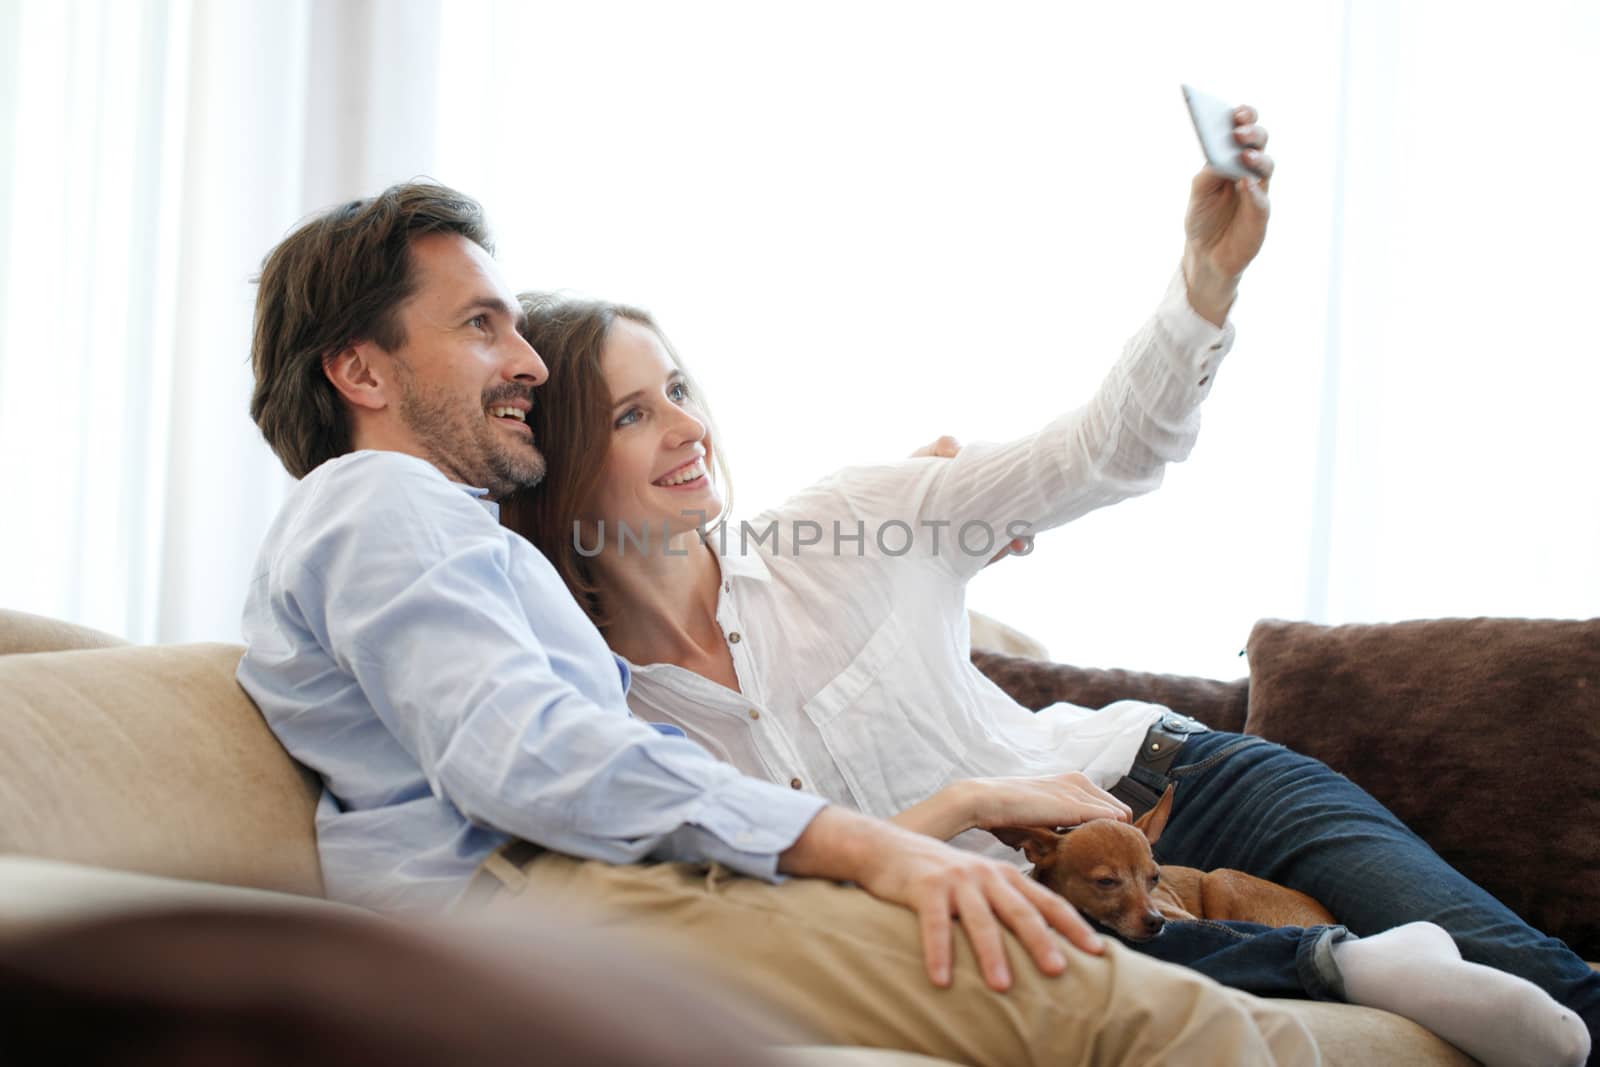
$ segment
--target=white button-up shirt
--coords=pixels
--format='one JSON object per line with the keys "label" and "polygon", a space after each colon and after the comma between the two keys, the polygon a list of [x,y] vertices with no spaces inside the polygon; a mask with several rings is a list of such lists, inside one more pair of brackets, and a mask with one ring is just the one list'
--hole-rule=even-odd
{"label": "white button-up shirt", "polygon": [[[739,692],[671,664],[631,665],[630,707],[642,719],[678,726],[720,758],[744,771],[879,816],[892,816],[960,778],[1085,772],[1103,787],[1129,771],[1145,731],[1162,713],[1156,705],[1125,700],[1096,711],[1062,703],[1035,713],[1016,703],[972,665],[964,599],[966,583],[1016,531],[1038,532],[1160,485],[1166,463],[1185,459],[1199,433],[1199,409],[1234,338],[1231,324],[1218,329],[1191,310],[1180,274],[1090,401],[1032,435],[1004,444],[972,443],[953,459],[918,459],[845,469],[759,517],[707,532],[723,569],[716,618],[728,640]],[[973,831],[956,843],[1021,863],[1019,854]]]}

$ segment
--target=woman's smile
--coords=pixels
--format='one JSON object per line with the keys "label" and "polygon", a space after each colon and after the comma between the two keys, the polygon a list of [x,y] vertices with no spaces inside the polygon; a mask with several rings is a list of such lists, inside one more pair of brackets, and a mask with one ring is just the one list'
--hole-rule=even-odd
{"label": "woman's smile", "polygon": [[666,475],[652,482],[654,486],[675,490],[698,489],[706,483],[706,473],[703,456],[697,456],[675,468]]}

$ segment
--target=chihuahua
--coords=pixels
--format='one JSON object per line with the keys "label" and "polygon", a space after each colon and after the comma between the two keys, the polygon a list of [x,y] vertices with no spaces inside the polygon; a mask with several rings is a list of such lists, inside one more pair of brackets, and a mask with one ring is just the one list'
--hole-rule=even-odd
{"label": "chihuahua", "polygon": [[1068,900],[1083,914],[1129,941],[1146,941],[1160,934],[1167,921],[1203,919],[1248,921],[1273,926],[1306,926],[1336,922],[1323,906],[1307,895],[1236,870],[1221,869],[1210,872],[1157,864],[1150,847],[1158,840],[1170,816],[1174,789],[1170,785],[1156,806],[1131,825],[1110,819],[1095,819],[1064,831],[1045,828],[995,828],[991,832],[1008,846],[1021,849],[1034,865],[1033,877]]}

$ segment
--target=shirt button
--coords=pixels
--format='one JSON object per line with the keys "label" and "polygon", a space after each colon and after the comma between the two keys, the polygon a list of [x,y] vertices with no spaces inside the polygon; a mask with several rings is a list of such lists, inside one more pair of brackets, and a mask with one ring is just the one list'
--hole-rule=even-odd
{"label": "shirt button", "polygon": [[735,645],[741,641],[741,635],[737,632],[733,632],[728,635],[728,642]]}
{"label": "shirt button", "polygon": [[760,718],[760,712],[756,709],[749,709],[748,714],[752,720],[756,720]]}
{"label": "shirt button", "polygon": [[1209,374],[1199,380],[1198,385],[1203,387],[1208,383],[1210,379]]}
{"label": "shirt button", "polygon": [[731,592],[731,580],[723,582],[723,588],[724,592]]}
{"label": "shirt button", "polygon": [[791,779],[789,784],[792,789],[798,790],[802,788],[802,782],[800,778],[796,777]]}

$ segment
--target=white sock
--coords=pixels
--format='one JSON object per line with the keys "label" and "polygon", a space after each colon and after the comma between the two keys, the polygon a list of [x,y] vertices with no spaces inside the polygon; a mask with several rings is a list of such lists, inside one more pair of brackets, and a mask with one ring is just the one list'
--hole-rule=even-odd
{"label": "white sock", "polygon": [[1366,938],[1348,939],[1333,946],[1332,952],[1350,1002],[1389,1011],[1410,1018],[1490,1067],[1583,1067],[1590,1049],[1590,1036],[1581,1020],[1532,983],[1508,973],[1464,961],[1449,933],[1433,923],[1415,922]]}

